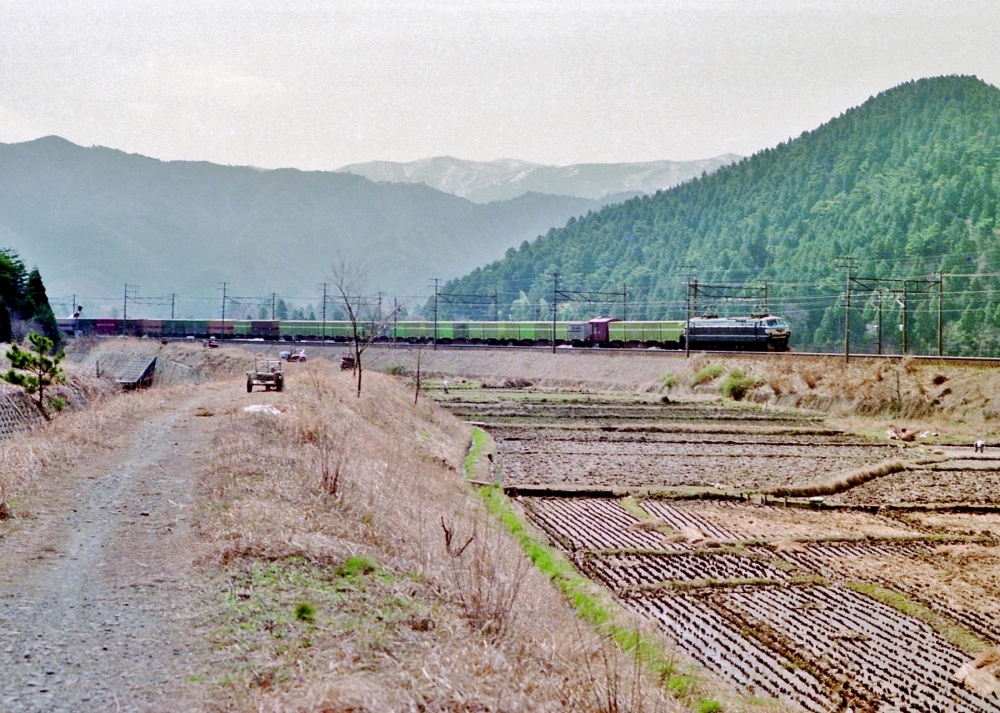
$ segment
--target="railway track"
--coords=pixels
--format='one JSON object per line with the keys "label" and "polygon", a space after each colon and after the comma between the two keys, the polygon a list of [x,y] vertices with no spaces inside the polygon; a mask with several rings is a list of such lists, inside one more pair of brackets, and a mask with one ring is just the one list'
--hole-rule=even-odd
{"label": "railway track", "polygon": [[[905,358],[921,362],[963,365],[1000,366],[1000,357],[974,357],[922,355],[851,353],[849,360],[867,360],[898,361]],[[564,346],[556,348],[555,353],[587,354],[594,356],[620,354],[639,355],[649,358],[686,358],[686,352],[680,349],[676,350],[656,348],[607,348],[597,347],[585,348]],[[692,351],[690,356],[703,355],[725,358],[744,358],[752,356],[763,359],[784,358],[812,358],[832,360],[841,360],[845,358],[843,353],[814,352],[720,351]],[[473,344],[438,344],[436,349],[459,351],[522,351],[542,353],[553,353],[551,346],[496,345]],[[294,344],[301,347],[329,349],[344,349],[348,345],[344,342],[329,341],[269,342],[252,339],[224,339],[225,344],[256,345],[287,345]],[[372,347],[385,350],[404,349],[414,345],[407,344],[392,344],[379,342]],[[185,342],[184,338],[170,338],[174,342]],[[430,345],[423,345],[427,349],[435,349]]]}

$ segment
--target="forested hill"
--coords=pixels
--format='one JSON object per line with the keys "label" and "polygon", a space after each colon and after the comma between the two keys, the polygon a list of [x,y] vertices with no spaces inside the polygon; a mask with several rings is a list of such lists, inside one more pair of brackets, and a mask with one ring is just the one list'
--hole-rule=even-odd
{"label": "forested hill", "polygon": [[[630,319],[684,316],[684,266],[694,266],[701,284],[770,282],[771,310],[791,318],[795,348],[836,347],[842,341],[845,272],[837,267],[839,256],[856,256],[855,276],[886,278],[918,278],[937,272],[1000,275],[1000,244],[996,210],[1000,195],[1000,90],[973,77],[940,77],[906,83],[882,93],[812,131],[684,185],[595,212],[507,253],[505,258],[446,286],[445,291],[460,293],[503,293],[509,314],[551,298],[555,270],[565,290],[618,291],[627,284]],[[1000,277],[944,278],[945,348],[952,353],[1000,353]],[[909,341],[913,351],[936,349],[937,287],[915,282],[907,285]],[[852,325],[857,349],[873,345],[877,312],[873,295],[855,292]],[[898,350],[901,295],[885,294],[884,304],[885,344]],[[560,314],[585,316],[600,307],[578,303],[563,308]],[[721,303],[719,310],[748,310],[747,305]],[[602,310],[620,317],[620,307]]]}

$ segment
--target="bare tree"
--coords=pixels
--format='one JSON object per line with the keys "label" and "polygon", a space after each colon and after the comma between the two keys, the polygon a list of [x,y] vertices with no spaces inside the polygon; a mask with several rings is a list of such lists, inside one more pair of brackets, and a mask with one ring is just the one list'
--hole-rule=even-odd
{"label": "bare tree", "polygon": [[415,356],[414,401],[414,405],[417,405],[421,387],[421,364],[423,348],[423,343],[418,343],[413,347],[411,351]]}
{"label": "bare tree", "polygon": [[351,329],[350,344],[354,361],[353,372],[356,376],[357,396],[360,397],[362,390],[362,357],[367,348],[375,341],[395,316],[394,311],[379,313],[371,299],[364,294],[366,286],[366,274],[364,269],[346,260],[341,255],[333,267],[331,281],[337,293],[337,300]]}

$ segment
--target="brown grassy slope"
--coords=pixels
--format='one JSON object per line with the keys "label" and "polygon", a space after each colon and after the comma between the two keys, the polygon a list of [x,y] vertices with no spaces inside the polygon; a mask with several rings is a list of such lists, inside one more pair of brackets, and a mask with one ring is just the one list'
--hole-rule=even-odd
{"label": "brown grassy slope", "polygon": [[[526,379],[541,387],[572,389],[616,390],[654,394],[661,393],[663,376],[675,375],[680,383],[670,394],[682,399],[717,394],[722,377],[707,385],[692,386],[693,375],[708,364],[721,364],[725,371],[743,369],[762,384],[748,397],[754,400],[826,410],[839,417],[859,415],[920,422],[942,419],[966,422],[987,433],[1000,429],[1000,368],[945,365],[909,360],[854,360],[848,365],[839,357],[802,357],[787,355],[695,355],[686,360],[682,355],[616,352],[611,350],[587,353],[532,351],[455,351],[423,349],[423,367],[427,375],[454,380],[464,378],[481,380]],[[379,349],[378,360],[380,368],[400,367],[411,372],[415,358],[412,351]]]}
{"label": "brown grassy slope", "polygon": [[[283,416],[228,413],[220,422],[212,475],[203,485],[205,499],[197,520],[214,553],[205,565],[219,576],[219,607],[209,618],[223,661],[206,674],[206,680],[224,685],[211,688],[212,708],[240,710],[583,710],[606,710],[609,690],[623,709],[637,709],[641,697],[650,711],[659,694],[646,680],[634,678],[627,660],[576,619],[547,580],[529,564],[515,541],[495,526],[460,477],[469,428],[426,399],[414,408],[410,394],[394,379],[373,373],[360,400],[353,395],[351,377],[322,362],[310,363],[282,394],[255,395],[247,400],[277,405]],[[660,710],[675,710],[678,704],[660,700]]]}
{"label": "brown grassy slope", "polygon": [[[39,424],[33,431],[16,434],[0,442],[0,515],[19,517],[27,516],[31,497],[57,485],[55,481],[59,478],[71,475],[75,466],[106,450],[127,435],[128,430],[146,415],[163,406],[164,394],[156,392],[121,393],[117,386],[75,375],[71,380],[74,394],[86,393],[86,408],[57,415],[51,422]],[[71,390],[63,386],[55,393]]]}
{"label": "brown grassy slope", "polygon": [[165,345],[154,339],[84,338],[70,341],[66,351],[70,361],[91,363],[103,354],[113,354],[158,357],[175,362],[196,370],[207,377],[236,377],[253,367],[255,350],[275,357],[280,348],[278,343],[265,343],[241,346],[236,345],[210,349],[197,340],[171,342]]}

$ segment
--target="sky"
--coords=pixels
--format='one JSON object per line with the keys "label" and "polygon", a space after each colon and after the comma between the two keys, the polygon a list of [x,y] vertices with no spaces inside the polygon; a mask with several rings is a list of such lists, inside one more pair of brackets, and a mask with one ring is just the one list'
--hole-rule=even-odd
{"label": "sky", "polygon": [[947,74],[972,74],[1000,86],[1000,2],[839,0],[635,0],[479,0],[206,1],[0,0],[0,143],[11,143],[54,134],[84,146],[102,145],[164,159],[205,160],[224,164],[328,170],[370,160],[408,161],[442,154],[477,160],[512,158],[548,164],[700,159],[727,153],[748,155],[808,131],[883,90],[912,79]]}

